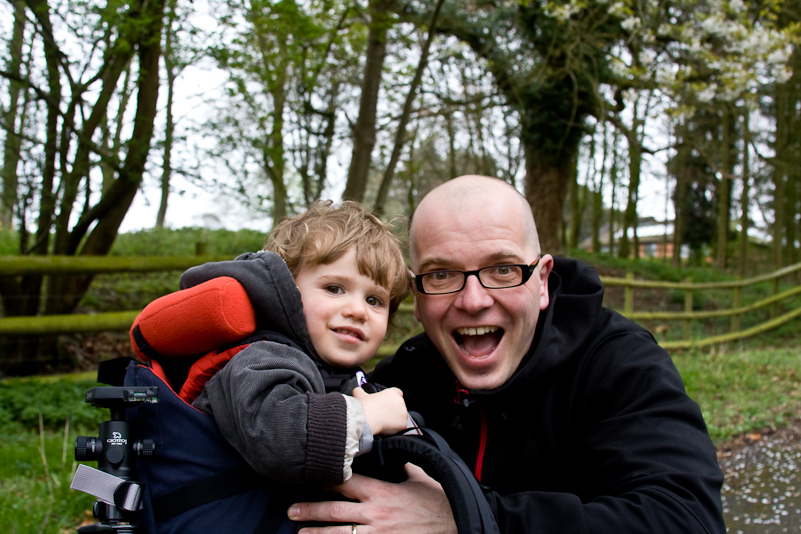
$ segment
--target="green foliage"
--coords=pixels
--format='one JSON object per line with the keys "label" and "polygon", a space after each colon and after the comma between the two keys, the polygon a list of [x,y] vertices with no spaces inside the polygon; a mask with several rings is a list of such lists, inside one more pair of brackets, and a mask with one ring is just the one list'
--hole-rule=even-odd
{"label": "green foliage", "polygon": [[4,228],[0,228],[0,255],[14,255],[19,254],[19,240],[18,233],[14,231]]}
{"label": "green foliage", "polygon": [[118,235],[111,252],[115,256],[145,256],[176,255],[192,255],[196,253],[198,243],[203,243],[206,248],[206,254],[236,256],[244,252],[261,250],[263,244],[265,233],[254,230],[210,230],[202,228],[182,228],[180,229],[151,229]]}
{"label": "green foliage", "polygon": [[637,259],[629,258],[621,258],[605,253],[595,254],[580,250],[571,250],[568,255],[573,258],[577,259],[596,267],[599,271],[612,270],[619,272],[616,276],[623,276],[623,273],[630,272],[634,273],[635,277],[648,280],[658,280],[672,282],[682,282],[689,276],[695,283],[708,282],[719,282],[732,280],[736,277],[732,274],[705,266],[696,266],[684,265],[677,267],[670,263],[660,259],[648,258]]}
{"label": "green foliage", "polygon": [[106,312],[142,309],[153,300],[167,294],[178,290],[180,272],[174,271],[167,271],[154,273],[130,273],[106,274],[97,276],[89,290],[82,300],[78,311]]}
{"label": "green foliage", "polygon": [[[167,229],[152,229],[119,235],[111,254],[118,256],[195,255],[197,243],[203,243],[206,248],[205,254],[214,255],[227,255],[232,259],[244,252],[261,250],[265,235],[256,230],[216,230],[212,231],[200,228],[182,228],[177,230]],[[141,309],[154,299],[179,289],[178,282],[181,273],[176,271],[167,272],[106,274],[97,276],[81,302],[79,311],[103,312]]]}
{"label": "green foliage", "polygon": [[46,429],[51,430],[60,428],[68,418],[71,425],[82,428],[95,426],[108,416],[108,411],[93,407],[84,402],[85,392],[97,385],[96,381],[85,378],[78,380],[63,378],[47,379],[25,378],[21,379],[7,379],[0,381],[0,425],[5,431],[38,428],[40,415]]}

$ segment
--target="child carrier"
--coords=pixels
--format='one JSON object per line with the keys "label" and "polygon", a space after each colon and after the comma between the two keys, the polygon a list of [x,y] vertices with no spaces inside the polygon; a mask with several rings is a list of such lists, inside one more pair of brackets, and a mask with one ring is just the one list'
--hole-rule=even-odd
{"label": "child carrier", "polygon": [[[95,388],[87,393],[87,402],[111,409],[111,421],[101,424],[99,437],[79,437],[76,441],[76,460],[97,460],[99,470],[80,465],[72,487],[98,497],[94,510],[101,523],[79,528],[79,532],[211,533],[294,533],[301,525],[288,520],[286,513],[290,503],[337,497],[280,484],[258,475],[224,439],[212,417],[194,408],[191,403],[214,373],[249,344],[262,339],[293,345],[290,339],[271,331],[257,331],[256,315],[244,287],[233,278],[220,277],[160,298],[148,305],[134,322],[129,335],[139,361],[130,361],[122,372],[120,361],[103,362],[97,381],[119,387]],[[437,434],[424,428],[421,435],[376,436],[372,451],[355,460],[354,471],[386,480],[396,480],[405,462],[415,463],[442,484],[451,505],[459,534],[487,534],[499,532],[485,495],[470,470]]]}

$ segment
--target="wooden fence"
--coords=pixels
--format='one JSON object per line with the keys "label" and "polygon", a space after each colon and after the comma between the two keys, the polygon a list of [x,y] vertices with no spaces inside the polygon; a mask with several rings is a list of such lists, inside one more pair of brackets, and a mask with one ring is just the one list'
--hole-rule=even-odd
{"label": "wooden fence", "polygon": [[[631,273],[624,278],[600,276],[607,289],[621,285],[624,289],[624,304],[621,313],[633,320],[642,322],[665,321],[678,321],[683,323],[683,338],[678,340],[659,340],[665,349],[677,349],[721,343],[750,337],[777,327],[801,315],[801,304],[779,314],[779,304],[801,294],[801,285],[791,282],[788,289],[781,290],[783,279],[791,277],[795,280],[801,269],[801,263],[768,274],[745,280],[694,284],[690,278],[680,282],[636,280]],[[229,260],[227,256],[82,257],[52,256],[30,257],[0,256],[0,276],[67,274],[135,273],[169,271],[182,271],[192,266],[211,261]],[[33,335],[117,331],[128,331],[140,310],[91,314],[80,314],[0,318],[0,335]],[[634,311],[635,293],[638,289],[681,291],[684,295],[684,311]],[[727,309],[694,311],[694,293],[701,291],[721,291],[732,291],[732,306]],[[718,317],[731,317],[729,333],[692,339],[692,323]],[[773,287],[772,295],[747,304],[742,303],[743,288],[767,282]],[[770,307],[772,317],[762,323],[741,329],[741,317],[746,313]],[[396,347],[384,344],[379,352],[379,357],[393,353]],[[411,313],[412,306],[404,302],[399,313]]]}
{"label": "wooden fence", "polygon": [[[801,286],[795,281],[801,271],[801,262],[778,270],[774,272],[752,278],[721,282],[694,283],[690,277],[681,282],[670,282],[638,280],[630,273],[623,279],[612,277],[600,276],[605,287],[623,286],[625,293],[623,309],[619,311],[632,320],[640,322],[651,321],[683,321],[683,338],[678,340],[660,340],[660,345],[667,349],[680,349],[694,347],[699,347],[742,339],[766,332],[788,322],[801,315],[801,305],[795,304],[789,311],[779,314],[781,303],[801,294]],[[684,311],[674,312],[634,311],[635,298],[634,293],[637,288],[684,292]],[[700,291],[719,291],[727,290],[732,292],[732,306],[726,309],[693,311],[694,294]],[[692,337],[692,323],[716,317],[731,317],[729,333],[699,338]],[[743,289],[767,282],[771,285],[771,295],[746,304],[742,303]],[[741,319],[744,314],[762,309],[770,306],[770,320],[745,328],[741,328]],[[781,290],[781,280],[793,278],[788,289]]]}

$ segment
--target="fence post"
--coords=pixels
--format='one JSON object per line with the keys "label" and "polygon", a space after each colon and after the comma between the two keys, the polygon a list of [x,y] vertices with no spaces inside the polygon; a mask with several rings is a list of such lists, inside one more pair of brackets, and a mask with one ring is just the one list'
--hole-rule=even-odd
{"label": "fence post", "polygon": [[[684,307],[684,312],[691,313],[693,310],[693,289],[691,287],[685,290]],[[692,319],[689,318],[685,320],[684,331],[684,338],[688,341],[692,339]],[[692,277],[689,276],[684,279],[685,284],[692,284]]]}
{"label": "fence post", "polygon": [[634,280],[634,272],[627,272],[625,277],[627,282],[624,288],[624,315],[628,315],[633,312],[634,300],[634,288],[628,283]]}
{"label": "fence post", "polygon": [[[740,285],[737,285],[734,289],[733,304],[733,308],[736,309],[740,307],[741,303],[742,289]],[[732,333],[738,332],[740,329],[741,320],[739,312],[732,315],[731,325],[731,329]],[[743,276],[737,275],[737,281],[741,281]]]}

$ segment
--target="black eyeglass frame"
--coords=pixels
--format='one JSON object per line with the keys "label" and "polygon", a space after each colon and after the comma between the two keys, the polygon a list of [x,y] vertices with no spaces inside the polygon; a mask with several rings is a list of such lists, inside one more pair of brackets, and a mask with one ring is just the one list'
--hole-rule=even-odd
{"label": "black eyeglass frame", "polygon": [[[448,270],[438,270],[416,274],[412,273],[416,289],[422,294],[429,295],[444,295],[457,293],[463,290],[469,276],[475,275],[481,285],[487,289],[506,289],[521,286],[528,282],[544,254],[540,253],[535,261],[530,264],[502,264],[489,266],[470,271]],[[499,267],[519,267],[522,272],[522,278],[520,283],[510,286],[493,287],[485,285],[479,274],[482,271],[489,269],[495,269]],[[431,293],[426,291],[423,286],[423,277],[427,275],[437,273],[460,273],[464,275],[462,286],[456,290],[440,293]]]}

